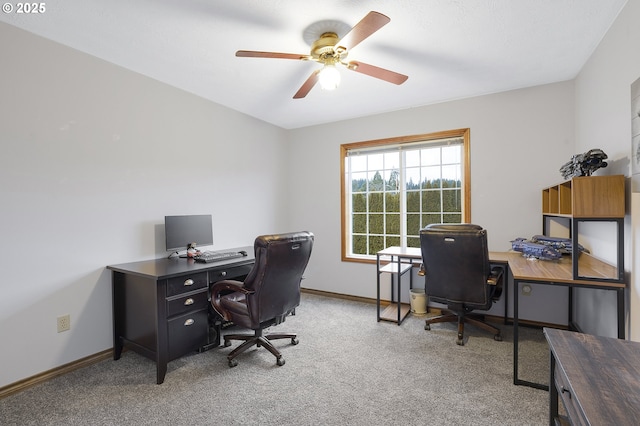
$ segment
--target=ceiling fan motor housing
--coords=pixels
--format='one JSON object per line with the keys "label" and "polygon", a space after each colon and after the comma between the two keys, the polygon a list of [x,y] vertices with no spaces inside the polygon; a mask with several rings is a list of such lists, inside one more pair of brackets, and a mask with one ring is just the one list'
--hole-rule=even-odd
{"label": "ceiling fan motor housing", "polygon": [[336,50],[335,47],[339,40],[338,35],[333,32],[325,32],[312,44],[310,53],[313,58],[324,63],[335,63],[345,58],[346,56],[346,49],[338,47]]}

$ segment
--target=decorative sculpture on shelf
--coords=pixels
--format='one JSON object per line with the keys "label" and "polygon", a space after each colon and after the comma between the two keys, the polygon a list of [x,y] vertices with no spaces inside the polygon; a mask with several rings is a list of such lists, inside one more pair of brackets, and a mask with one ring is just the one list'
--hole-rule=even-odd
{"label": "decorative sculpture on shelf", "polygon": [[604,161],[609,157],[600,149],[591,149],[585,153],[572,156],[571,160],[563,165],[560,169],[561,174],[566,181],[573,177],[582,176],[591,176],[593,172],[600,168],[607,167],[608,163]]}

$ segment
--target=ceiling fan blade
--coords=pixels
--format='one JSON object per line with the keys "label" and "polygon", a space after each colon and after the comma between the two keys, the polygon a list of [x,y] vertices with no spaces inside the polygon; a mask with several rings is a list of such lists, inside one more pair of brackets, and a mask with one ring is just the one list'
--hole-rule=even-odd
{"label": "ceiling fan blade", "polygon": [[318,75],[320,70],[315,70],[303,84],[293,97],[293,99],[297,99],[304,98],[310,91],[318,81]]}
{"label": "ceiling fan blade", "polygon": [[251,51],[243,50],[239,50],[235,53],[237,57],[248,57],[269,58],[288,59],[303,60],[308,59],[308,55],[272,52]]}
{"label": "ceiling fan blade", "polygon": [[377,31],[385,25],[390,22],[390,18],[378,12],[371,11],[357,24],[337,43],[336,47],[343,47],[348,50],[354,47]]}
{"label": "ceiling fan blade", "polygon": [[408,78],[408,76],[401,74],[385,69],[364,63],[357,61],[351,61],[347,66],[348,69],[386,81],[394,84],[399,85],[405,82]]}

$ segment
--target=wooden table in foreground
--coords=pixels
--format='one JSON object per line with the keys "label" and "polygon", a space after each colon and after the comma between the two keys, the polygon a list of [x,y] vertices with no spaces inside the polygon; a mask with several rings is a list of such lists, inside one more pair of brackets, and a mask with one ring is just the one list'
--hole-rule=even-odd
{"label": "wooden table in foreground", "polygon": [[[605,337],[601,337],[554,329],[545,328],[544,332],[550,348],[550,401],[549,424],[567,424],[566,420],[575,425],[637,425],[640,418],[640,343]],[[558,418],[558,400],[559,396],[563,403],[568,419]]]}
{"label": "wooden table in foreground", "polygon": [[[525,258],[520,252],[490,252],[491,262],[507,262],[514,282],[513,295],[514,355],[514,384],[528,386],[541,389],[548,389],[547,385],[525,381],[518,378],[518,314],[520,283],[543,285],[564,286],[569,288],[568,324],[570,328],[575,328],[573,323],[572,288],[591,288],[615,291],[617,296],[617,330],[619,339],[625,339],[624,314],[624,291],[626,287],[626,283],[613,281],[612,277],[618,277],[616,268],[585,253],[580,254],[579,267],[582,275],[590,278],[573,280],[573,269],[571,257],[565,257],[556,261],[548,261]],[[505,319],[507,310],[506,302],[507,294],[505,294]]]}

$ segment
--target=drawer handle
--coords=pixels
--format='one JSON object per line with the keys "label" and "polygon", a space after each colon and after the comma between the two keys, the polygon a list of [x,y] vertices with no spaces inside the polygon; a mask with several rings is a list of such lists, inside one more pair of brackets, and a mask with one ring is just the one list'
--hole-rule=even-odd
{"label": "drawer handle", "polygon": [[191,279],[187,279],[186,281],[185,279],[184,286],[190,286],[194,284],[194,281]]}
{"label": "drawer handle", "polygon": [[561,393],[563,394],[567,394],[570,400],[571,397],[571,393],[570,390],[566,389],[563,385],[561,388]]}
{"label": "drawer handle", "polygon": [[185,300],[184,305],[187,306],[194,304],[194,300],[193,298],[189,298]]}
{"label": "drawer handle", "polygon": [[185,326],[190,326],[194,324],[196,322],[192,319],[191,318],[187,319],[184,323]]}
{"label": "drawer handle", "polygon": [[228,274],[227,273],[226,271],[222,271],[221,274],[222,277],[224,277]]}

